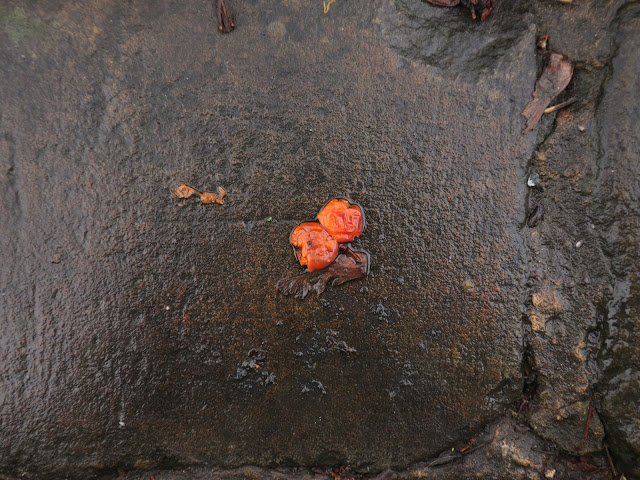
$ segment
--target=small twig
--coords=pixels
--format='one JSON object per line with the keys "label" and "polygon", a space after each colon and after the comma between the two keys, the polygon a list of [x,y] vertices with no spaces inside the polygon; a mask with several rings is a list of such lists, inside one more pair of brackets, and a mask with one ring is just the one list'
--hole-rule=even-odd
{"label": "small twig", "polygon": [[330,0],[327,2],[323,2],[323,9],[325,14],[327,14],[329,11],[331,4],[335,2],[335,0]]}
{"label": "small twig", "polygon": [[581,445],[580,450],[584,449],[586,445],[588,437],[588,434],[590,426],[590,422],[592,417],[593,411],[593,407],[591,404],[589,407],[588,414],[585,431],[582,444]]}
{"label": "small twig", "polygon": [[613,477],[615,477],[617,476],[617,472],[612,460],[608,447],[605,443],[604,446],[604,447],[606,455],[608,459],[611,471],[612,471]]}
{"label": "small twig", "polygon": [[226,0],[217,0],[216,5],[217,16],[218,22],[218,26],[219,30],[223,33],[228,33],[232,31],[235,27],[231,14],[227,5]]}
{"label": "small twig", "polygon": [[578,97],[572,97],[566,101],[556,105],[546,108],[543,113],[546,114],[554,112],[578,101]]}

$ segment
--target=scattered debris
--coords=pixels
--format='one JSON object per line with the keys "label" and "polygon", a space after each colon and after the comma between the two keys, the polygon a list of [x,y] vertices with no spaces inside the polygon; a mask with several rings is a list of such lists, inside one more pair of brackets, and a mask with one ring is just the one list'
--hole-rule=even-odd
{"label": "scattered debris", "polygon": [[547,469],[549,470],[545,470],[544,474],[545,478],[549,479],[553,479],[556,473],[556,470],[554,469]]}
{"label": "scattered debris", "polygon": [[593,459],[591,455],[583,455],[577,458],[571,458],[567,464],[567,470],[572,471],[578,471],[590,474],[600,474],[604,475],[609,473],[608,467],[594,464]]}
{"label": "scattered debris", "polygon": [[571,97],[571,98],[561,103],[545,109],[543,113],[545,114],[552,113],[556,111],[572,104],[578,101],[578,97]]}
{"label": "scattered debris", "polygon": [[534,228],[543,220],[544,216],[544,208],[540,205],[536,205],[532,210],[527,220],[527,226],[530,228]]}
{"label": "scattered debris", "polygon": [[526,410],[530,407],[530,401],[523,397],[519,400],[517,408],[517,412],[520,413]]}
{"label": "scattered debris", "polygon": [[605,442],[604,447],[604,449],[606,454],[613,480],[626,480],[624,473],[622,473],[618,474],[610,454],[608,447]]}
{"label": "scattered debris", "polygon": [[[584,242],[583,240],[579,240],[575,245],[576,248],[581,248],[581,246],[582,246]],[[591,411],[591,406],[590,408],[590,413]],[[590,418],[590,415],[589,416]]]}
{"label": "scattered debris", "polygon": [[528,177],[527,184],[530,187],[535,187],[539,184],[541,179],[539,174],[535,173],[533,173]]}
{"label": "scattered debris", "polygon": [[185,184],[181,184],[181,185],[177,187],[174,193],[178,198],[189,198],[194,195],[200,195],[200,192],[197,191],[191,187]]}
{"label": "scattered debris", "polygon": [[202,204],[213,204],[211,203],[223,204],[223,199],[226,194],[226,192],[222,187],[218,187],[218,194],[213,194],[209,192],[203,192],[200,196],[200,200]]}
{"label": "scattered debris", "polygon": [[583,126],[578,126],[578,130],[581,132],[584,132],[585,131],[585,127]]}
{"label": "scattered debris", "polygon": [[336,1],[334,0],[329,0],[328,2],[324,2],[323,0],[323,8],[324,14],[327,14],[329,11],[331,4],[332,4]]}
{"label": "scattered debris", "polygon": [[310,271],[306,273],[288,278],[282,279],[277,283],[277,288],[285,295],[293,295],[297,298],[305,298],[311,290],[315,291],[318,296],[323,293],[329,283],[333,286],[336,286],[349,281],[366,276],[369,270],[369,257],[366,252],[354,251],[350,249],[346,249],[346,251],[338,256],[335,261],[326,268],[315,272]]}
{"label": "scattered debris", "polygon": [[223,204],[223,199],[226,194],[226,190],[222,187],[218,187],[218,193],[214,194],[209,192],[200,192],[192,187],[185,184],[181,184],[173,192],[178,198],[185,199],[191,198],[193,196],[197,196],[200,200],[202,204],[210,204],[212,203]]}
{"label": "scattered debris", "polygon": [[471,453],[492,443],[494,438],[489,439],[489,440],[479,444],[476,444],[476,439],[470,439],[466,446],[459,451],[455,451],[455,448],[452,448],[451,451],[446,451],[441,454],[438,458],[431,462],[428,466],[430,467],[441,466],[459,459]]}
{"label": "scattered debris", "polygon": [[248,383],[245,387],[250,388],[251,383],[253,383],[264,386],[276,384],[276,377],[274,373],[265,369],[264,366],[266,360],[267,352],[261,348],[250,349],[246,357],[249,357],[236,366],[236,372],[233,378]]}
{"label": "scattered debris", "polygon": [[522,113],[527,120],[527,125],[523,132],[523,134],[534,129],[538,124],[545,110],[554,98],[562,92],[567,86],[572,78],[573,68],[573,64],[564,59],[563,55],[556,53],[552,53],[549,62],[538,80],[533,94],[533,98],[527,105]]}
{"label": "scattered debris", "polygon": [[460,452],[463,453],[476,445],[476,440],[473,438],[472,437],[462,449],[460,449]]}
{"label": "scattered debris", "polygon": [[324,384],[318,380],[314,379],[312,379],[311,382],[316,384],[316,385],[319,390],[323,395],[327,395],[328,393],[328,392]]}
{"label": "scattered debris", "polygon": [[218,29],[223,33],[230,33],[235,27],[231,14],[227,5],[226,0],[216,0],[216,8],[218,23]]}
{"label": "scattered debris", "polygon": [[332,331],[328,331],[325,338],[327,345],[330,349],[334,349],[346,353],[355,353],[358,351],[353,347],[349,346],[344,340],[337,340],[336,336],[338,332]]}
{"label": "scattered debris", "polygon": [[562,176],[566,178],[570,178],[574,177],[580,173],[580,167],[577,163],[573,163],[569,165],[568,165],[563,172]]}
{"label": "scattered debris", "polygon": [[258,363],[258,365],[262,363],[266,360],[266,351],[262,349],[250,349],[247,355],[249,358],[254,360],[257,365]]}
{"label": "scattered debris", "polygon": [[537,42],[537,47],[543,50],[546,50],[547,46],[548,38],[549,38],[547,34],[543,34],[539,36]]}
{"label": "scattered debris", "polygon": [[51,260],[52,263],[57,264],[61,263],[62,259],[62,254],[60,253],[56,253],[52,255]]}
{"label": "scattered debris", "polygon": [[266,218],[266,222],[271,222],[273,218],[270,216]]}
{"label": "scattered debris", "polygon": [[493,9],[494,4],[494,0],[425,0],[429,3],[437,6],[450,7],[456,6],[460,4],[470,9],[473,19],[477,19],[476,10],[476,7],[480,13],[480,20],[482,21],[486,19]]}

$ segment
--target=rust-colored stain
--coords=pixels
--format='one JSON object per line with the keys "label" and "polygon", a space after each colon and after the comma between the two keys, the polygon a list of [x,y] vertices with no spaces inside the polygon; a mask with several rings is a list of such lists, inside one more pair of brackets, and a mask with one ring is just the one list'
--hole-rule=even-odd
{"label": "rust-colored stain", "polygon": [[364,214],[360,205],[352,204],[346,199],[334,198],[323,207],[317,217],[317,221],[303,222],[294,229],[290,236],[290,242],[294,248],[295,255],[300,264],[309,270],[304,274],[280,280],[276,287],[286,295],[293,294],[297,297],[304,298],[312,288],[319,296],[325,289],[327,284],[336,285],[365,276],[369,270],[369,254],[353,250],[347,244],[362,234],[364,227]]}

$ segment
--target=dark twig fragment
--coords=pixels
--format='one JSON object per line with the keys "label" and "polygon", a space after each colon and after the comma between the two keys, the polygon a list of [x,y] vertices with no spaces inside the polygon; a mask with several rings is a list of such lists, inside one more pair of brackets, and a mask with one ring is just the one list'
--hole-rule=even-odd
{"label": "dark twig fragment", "polygon": [[523,134],[535,128],[538,124],[545,110],[554,98],[566,88],[572,77],[573,69],[573,65],[560,54],[552,53],[549,62],[538,80],[533,94],[533,98],[527,105],[522,113],[527,120],[527,125],[523,132]]}
{"label": "dark twig fragment", "polygon": [[587,443],[589,430],[590,426],[590,422],[592,417],[593,411],[593,407],[594,406],[590,405],[588,411],[586,426],[582,443],[580,449],[580,450],[584,449]]}
{"label": "dark twig fragment", "polygon": [[608,460],[612,475],[614,478],[618,475],[612,459],[607,445],[605,443],[604,448],[605,452]]}
{"label": "dark twig fragment", "polygon": [[225,0],[216,0],[216,9],[218,21],[218,26],[219,30],[223,33],[230,33],[235,27],[232,17],[227,4]]}

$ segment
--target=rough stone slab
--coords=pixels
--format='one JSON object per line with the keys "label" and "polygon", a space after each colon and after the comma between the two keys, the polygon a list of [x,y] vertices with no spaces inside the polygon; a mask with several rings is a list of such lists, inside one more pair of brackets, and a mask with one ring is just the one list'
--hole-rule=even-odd
{"label": "rough stone slab", "polygon": [[637,4],[621,8],[616,19],[616,53],[611,62],[611,76],[604,89],[598,119],[601,135],[602,154],[599,159],[597,189],[601,201],[595,213],[604,251],[610,256],[610,266],[613,277],[612,293],[603,317],[603,327],[608,335],[599,359],[602,373],[597,389],[601,403],[601,413],[606,424],[614,453],[625,469],[625,474],[640,477],[640,346],[638,331],[640,324],[640,268],[638,262],[640,247],[640,179],[638,171],[638,161],[640,157],[640,99],[637,94],[640,88],[640,59],[637,52],[640,47],[640,9]]}
{"label": "rough stone slab", "polygon": [[[482,84],[402,61],[382,31],[381,2],[335,2],[326,16],[317,1],[233,3],[237,29],[230,35],[218,34],[211,2],[163,1],[149,3],[97,2],[3,3],[0,7],[0,86],[1,236],[0,296],[1,410],[0,469],[12,472],[73,472],[205,462],[220,466],[348,464],[382,469],[428,457],[499,416],[520,393],[522,283],[526,258],[519,230],[524,218],[524,166],[531,153],[535,135],[523,136],[520,113],[535,81],[534,30],[524,29],[512,46],[510,69],[499,84]],[[372,253],[371,276],[302,302],[276,294],[276,280],[299,271],[286,238],[297,223],[314,217],[321,205],[333,196],[348,196],[367,210],[367,229],[357,245]],[[228,191],[225,206],[180,205],[169,191],[183,181],[209,191],[220,185]],[[263,368],[252,370],[243,365],[253,348],[267,351]],[[329,335],[358,350],[349,354],[330,348]]]}

